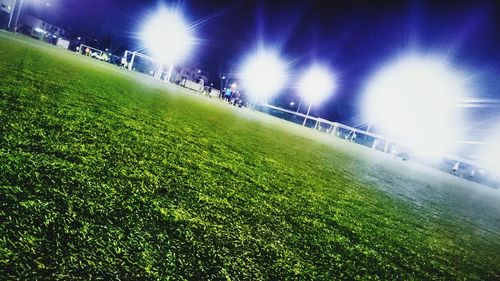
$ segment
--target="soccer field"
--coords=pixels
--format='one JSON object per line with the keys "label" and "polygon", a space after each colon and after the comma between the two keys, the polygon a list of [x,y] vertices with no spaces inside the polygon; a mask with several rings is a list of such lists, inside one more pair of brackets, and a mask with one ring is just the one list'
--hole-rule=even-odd
{"label": "soccer field", "polygon": [[341,279],[500,280],[500,192],[414,164],[397,161],[387,156],[257,112],[237,108],[166,85],[146,76],[131,72],[29,39],[0,32],[0,276],[7,279],[70,279],[74,278],[196,280],[336,280]]}

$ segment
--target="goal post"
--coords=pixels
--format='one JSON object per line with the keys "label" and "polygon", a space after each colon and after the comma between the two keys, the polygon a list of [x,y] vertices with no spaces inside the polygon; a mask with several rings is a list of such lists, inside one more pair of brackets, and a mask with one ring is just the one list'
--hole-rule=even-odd
{"label": "goal post", "polygon": [[110,59],[111,54],[99,49],[83,44],[80,44],[79,48],[78,49],[78,53],[87,56],[94,58],[99,60],[108,62]]}
{"label": "goal post", "polygon": [[150,75],[159,80],[162,80],[166,82],[170,82],[173,70],[173,64],[166,64],[157,59],[144,54],[137,51],[132,51],[126,50],[123,56],[121,65],[131,71],[133,70],[145,74]]}

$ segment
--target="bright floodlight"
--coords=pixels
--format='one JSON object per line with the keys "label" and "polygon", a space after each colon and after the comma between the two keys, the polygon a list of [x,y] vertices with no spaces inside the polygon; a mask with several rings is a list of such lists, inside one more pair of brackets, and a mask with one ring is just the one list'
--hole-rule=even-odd
{"label": "bright floodlight", "polygon": [[413,148],[417,154],[429,156],[438,156],[449,153],[459,138],[459,133],[462,122],[459,109],[456,105],[456,100],[468,96],[465,76],[454,70],[443,59],[415,54],[410,54],[386,65],[380,69],[369,83],[365,91],[364,109],[366,121],[370,122],[381,131],[384,135]]}
{"label": "bright floodlight", "polygon": [[500,127],[496,127],[496,131],[487,139],[491,142],[488,144],[483,146],[478,158],[478,162],[481,167],[482,168],[495,177],[500,178]]}
{"label": "bright floodlight", "polygon": [[240,74],[245,88],[248,94],[253,97],[259,99],[265,99],[270,98],[275,95],[284,87],[286,80],[286,68],[285,64],[275,53],[271,52],[261,51],[249,57]]}
{"label": "bright floodlight", "polygon": [[319,102],[329,95],[335,91],[336,87],[336,79],[333,73],[332,73],[325,67],[315,65],[305,72],[301,78],[299,82],[299,91],[302,96],[311,103]]}
{"label": "bright floodlight", "polygon": [[151,16],[142,29],[141,34],[141,39],[148,50],[153,56],[165,62],[171,63],[175,63],[185,58],[191,49],[194,41],[189,27],[178,12],[169,10],[165,8],[161,8],[157,13]]}

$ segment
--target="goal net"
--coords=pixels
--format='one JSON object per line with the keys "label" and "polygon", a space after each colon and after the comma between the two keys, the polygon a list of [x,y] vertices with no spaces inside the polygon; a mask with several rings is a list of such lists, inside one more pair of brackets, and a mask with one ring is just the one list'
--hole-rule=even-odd
{"label": "goal net", "polygon": [[110,61],[112,55],[111,54],[99,49],[83,44],[81,44],[77,49],[78,53],[90,57],[103,61],[108,62]]}
{"label": "goal net", "polygon": [[171,75],[172,77],[173,65],[171,64],[166,64],[159,61],[159,60],[149,56],[136,51],[130,51],[126,50],[121,61],[121,66],[128,69],[128,70],[132,70],[155,77],[157,79],[166,81],[170,81]]}

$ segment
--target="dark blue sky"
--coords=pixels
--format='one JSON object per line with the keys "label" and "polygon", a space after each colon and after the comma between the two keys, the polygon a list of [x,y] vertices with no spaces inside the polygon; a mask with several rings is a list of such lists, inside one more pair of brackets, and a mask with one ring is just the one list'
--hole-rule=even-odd
{"label": "dark blue sky", "polygon": [[[88,30],[113,35],[113,47],[134,49],[138,44],[133,35],[147,13],[154,11],[158,3],[181,6],[187,19],[192,22],[207,20],[194,30],[201,40],[191,61],[210,72],[215,83],[220,69],[228,71],[233,64],[236,69],[244,56],[253,49],[259,41],[280,49],[285,60],[292,62],[291,69],[298,72],[315,60],[329,65],[339,73],[340,85],[338,93],[315,110],[326,118],[357,125],[357,115],[359,100],[365,82],[378,67],[389,59],[412,48],[425,52],[446,54],[454,65],[472,73],[478,96],[486,98],[499,98],[498,67],[500,63],[500,1],[377,1],[373,0],[325,1],[304,0],[284,1],[193,0],[187,1],[129,0],[46,0],[52,3],[50,7],[40,5],[31,7],[31,12],[77,32]],[[472,114],[487,118],[496,114],[495,110],[475,110]],[[286,91],[280,99],[284,104],[296,99],[290,91]]]}

